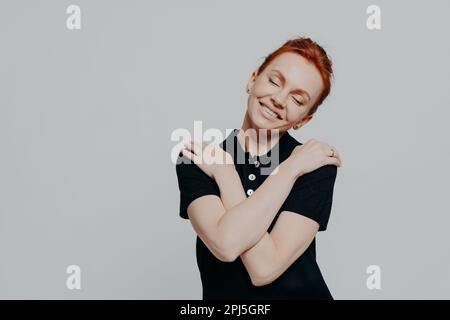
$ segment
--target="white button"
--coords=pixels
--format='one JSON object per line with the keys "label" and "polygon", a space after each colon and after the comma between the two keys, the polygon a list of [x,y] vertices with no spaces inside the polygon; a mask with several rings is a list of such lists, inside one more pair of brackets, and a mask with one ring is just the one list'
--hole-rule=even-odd
{"label": "white button", "polygon": [[254,163],[255,167],[259,167],[260,163],[258,160],[254,160],[256,161]]}
{"label": "white button", "polygon": [[251,174],[248,176],[249,180],[254,181],[256,178],[257,177],[253,174]]}
{"label": "white button", "polygon": [[254,190],[250,189],[247,190],[247,195],[250,196],[253,194]]}

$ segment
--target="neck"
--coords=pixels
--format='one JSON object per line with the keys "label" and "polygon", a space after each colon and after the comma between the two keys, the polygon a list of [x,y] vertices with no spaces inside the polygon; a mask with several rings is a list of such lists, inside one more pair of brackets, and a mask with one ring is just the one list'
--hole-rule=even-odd
{"label": "neck", "polygon": [[[250,119],[247,113],[246,113],[240,130],[237,135],[238,142],[239,142],[243,150],[250,153],[252,156],[265,154],[269,150],[278,142],[281,137],[286,132],[279,132],[279,135],[275,134],[269,130],[261,130],[255,126]],[[253,131],[256,134],[249,134]]]}

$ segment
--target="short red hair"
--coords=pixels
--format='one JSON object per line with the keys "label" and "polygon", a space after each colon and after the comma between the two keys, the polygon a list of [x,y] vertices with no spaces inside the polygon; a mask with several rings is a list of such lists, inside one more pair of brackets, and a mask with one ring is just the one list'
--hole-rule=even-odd
{"label": "short red hair", "polygon": [[331,78],[333,77],[332,62],[323,48],[318,44],[309,38],[297,37],[298,38],[291,39],[287,41],[280,47],[276,50],[268,55],[260,66],[257,71],[257,75],[261,74],[270,62],[279,55],[286,52],[293,52],[299,54],[315,66],[319,72],[321,76],[323,84],[323,89],[317,100],[311,108],[308,115],[315,113],[317,109],[329,94],[331,89]]}

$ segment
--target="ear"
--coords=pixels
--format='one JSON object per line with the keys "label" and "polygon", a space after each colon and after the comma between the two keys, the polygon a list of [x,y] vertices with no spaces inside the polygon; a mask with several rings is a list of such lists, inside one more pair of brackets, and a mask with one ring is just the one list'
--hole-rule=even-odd
{"label": "ear", "polygon": [[256,75],[257,71],[255,70],[251,75],[249,80],[246,86],[246,91],[249,92],[253,86],[256,80]]}

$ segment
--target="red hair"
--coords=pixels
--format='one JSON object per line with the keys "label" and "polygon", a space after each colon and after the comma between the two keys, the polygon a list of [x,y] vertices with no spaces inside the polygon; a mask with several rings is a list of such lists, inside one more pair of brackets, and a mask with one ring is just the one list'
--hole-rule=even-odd
{"label": "red hair", "polygon": [[323,89],[317,100],[311,108],[308,115],[315,113],[317,109],[329,94],[331,89],[331,78],[333,77],[332,62],[323,48],[318,44],[309,38],[298,37],[287,41],[280,47],[276,50],[268,55],[260,66],[257,71],[257,75],[261,74],[270,62],[279,55],[286,52],[293,52],[299,54],[315,66],[319,72],[321,76],[323,84]]}

